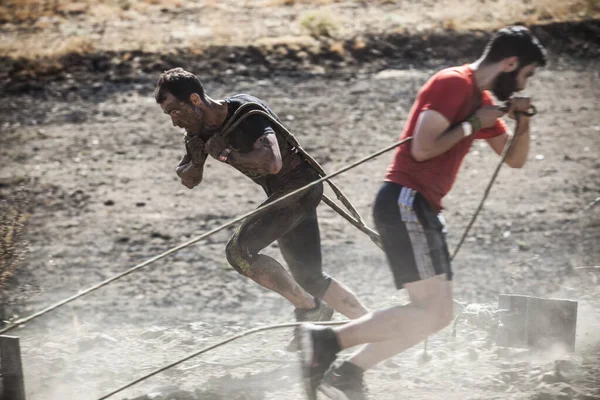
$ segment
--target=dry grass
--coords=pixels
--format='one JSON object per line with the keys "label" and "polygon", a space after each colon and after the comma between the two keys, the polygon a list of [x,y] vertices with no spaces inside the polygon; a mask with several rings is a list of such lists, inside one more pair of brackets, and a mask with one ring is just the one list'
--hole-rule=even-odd
{"label": "dry grass", "polygon": [[144,12],[148,6],[154,6],[164,8],[177,8],[182,6],[184,0],[70,0],[4,0],[0,6],[0,21],[15,23],[32,22],[44,17],[51,17],[55,16],[70,17],[82,14],[93,14],[99,9],[110,9],[112,14],[131,9],[136,9]]}
{"label": "dry grass", "polygon": [[305,50],[311,53],[315,53],[319,51],[320,46],[318,41],[311,36],[282,36],[284,37],[262,38],[254,42],[254,45],[265,49],[268,51],[272,51],[279,47],[285,47],[296,51]]}
{"label": "dry grass", "polygon": [[302,15],[299,19],[300,25],[312,36],[316,38],[321,37],[333,37],[335,33],[339,30],[339,24],[331,14],[316,10],[314,11],[310,11]]}
{"label": "dry grass", "polygon": [[345,0],[270,0],[267,5],[274,6],[283,6],[306,5],[325,5],[339,3],[360,3],[364,4],[369,3],[373,5],[399,4],[402,2],[398,0],[353,0],[349,1]]}
{"label": "dry grass", "polygon": [[584,1],[586,8],[585,12],[589,15],[593,15],[600,12],[600,0],[586,0]]}
{"label": "dry grass", "polygon": [[309,35],[315,38],[333,37],[340,40],[370,33],[401,32],[405,34],[443,29],[462,31],[473,29],[494,30],[502,26],[516,22],[535,24],[595,18],[600,18],[600,0],[441,0],[425,3],[409,0],[248,0],[242,2],[235,0],[2,0],[0,4],[0,55],[33,59],[46,56],[59,57],[70,52],[81,53],[106,50],[123,51],[139,50],[164,53],[177,48],[188,49],[198,54],[209,45],[248,45],[264,38],[286,38]]}
{"label": "dry grass", "polygon": [[565,1],[543,0],[537,0],[532,2],[532,6],[527,10],[529,15],[526,22],[533,23],[540,23],[555,20],[562,21],[572,19],[590,18],[597,17],[600,10],[600,0],[585,0]]}
{"label": "dry grass", "polygon": [[59,58],[68,54],[91,54],[95,49],[93,41],[90,38],[73,36],[67,38],[62,41],[54,42],[47,46],[40,46],[38,42],[35,38],[29,38],[23,41],[10,41],[0,46],[0,56],[5,56],[15,58],[37,59],[43,57]]}
{"label": "dry grass", "polygon": [[48,17],[58,15],[67,16],[85,13],[89,8],[90,2],[84,1],[80,2],[64,0],[44,0],[40,1],[34,0],[5,0],[0,7],[0,21],[19,23],[34,21],[44,17]]}
{"label": "dry grass", "polygon": [[[488,12],[493,12],[498,16],[506,16],[517,17],[525,15],[527,19],[535,21],[542,21],[550,19],[566,19],[597,16],[600,11],[600,0],[534,0],[515,2],[511,0],[498,0],[494,1],[478,0],[469,1],[453,0],[442,0],[430,5],[424,5],[416,4],[417,8],[426,12],[431,9],[451,14],[461,14],[467,19],[480,19]],[[68,17],[81,14],[93,14],[96,9],[108,8],[113,11],[134,9],[142,12],[147,11],[149,6],[167,9],[178,9],[188,2],[181,0],[3,0],[0,6],[0,21],[18,23],[37,20],[42,17],[57,16]],[[310,8],[322,6],[331,6],[339,4],[357,3],[364,6],[375,7],[387,6],[399,8],[399,12],[410,11],[415,4],[400,0],[250,0],[237,7],[241,10],[251,8],[296,6]],[[209,0],[202,2],[207,8],[218,8],[223,1]]]}
{"label": "dry grass", "polygon": [[448,0],[444,6],[440,5],[432,17],[440,21],[440,25],[455,29],[485,29],[496,28],[509,23],[520,22],[529,25],[549,23],[600,17],[600,0],[533,0],[515,3],[507,1],[485,2],[485,7],[464,4],[461,6],[457,4],[452,5],[453,0]]}
{"label": "dry grass", "polygon": [[270,0],[268,4],[270,6],[284,6],[305,5],[323,5],[342,2],[341,1],[331,0]]}

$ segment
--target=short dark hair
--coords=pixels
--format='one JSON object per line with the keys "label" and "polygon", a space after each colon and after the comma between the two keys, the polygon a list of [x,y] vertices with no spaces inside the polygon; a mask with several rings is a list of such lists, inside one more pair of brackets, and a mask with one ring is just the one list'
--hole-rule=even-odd
{"label": "short dark hair", "polygon": [[543,68],[547,63],[547,54],[545,49],[536,37],[532,34],[530,30],[523,26],[513,25],[501,29],[495,33],[488,43],[483,54],[483,59],[485,63],[495,63],[509,57],[516,56],[519,61],[519,69],[529,64],[536,63]]}
{"label": "short dark hair", "polygon": [[203,85],[197,76],[179,67],[168,70],[164,72],[159,76],[156,87],[154,92],[156,101],[160,104],[166,99],[167,93],[171,93],[176,98],[185,102],[190,102],[190,95],[194,93],[198,94],[202,100],[205,98],[204,88]]}

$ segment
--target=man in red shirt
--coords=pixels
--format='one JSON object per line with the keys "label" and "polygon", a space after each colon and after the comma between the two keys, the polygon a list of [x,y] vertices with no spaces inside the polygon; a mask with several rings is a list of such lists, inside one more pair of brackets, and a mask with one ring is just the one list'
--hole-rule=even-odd
{"label": "man in red shirt", "polygon": [[[489,42],[481,58],[472,64],[445,69],[435,74],[421,89],[411,110],[402,138],[414,138],[397,149],[374,205],[374,217],[397,287],[407,289],[411,303],[372,312],[335,330],[304,323],[296,332],[300,344],[302,366],[308,398],[315,399],[317,387],[334,399],[366,400],[362,377],[365,370],[386,359],[413,346],[448,325],[453,320],[452,274],[445,236],[445,226],[441,217],[442,199],[452,187],[458,170],[474,139],[485,139],[496,153],[501,154],[510,136],[506,124],[499,118],[506,113],[493,103],[490,91],[502,102],[510,99],[509,118],[519,118],[512,149],[505,159],[509,166],[520,169],[525,163],[530,148],[529,118],[521,113],[530,109],[530,99],[510,97],[524,88],[536,69],[546,65],[546,52],[539,42],[526,27],[512,26],[499,30]],[[363,344],[367,344],[336,368],[330,368],[340,350]]]}

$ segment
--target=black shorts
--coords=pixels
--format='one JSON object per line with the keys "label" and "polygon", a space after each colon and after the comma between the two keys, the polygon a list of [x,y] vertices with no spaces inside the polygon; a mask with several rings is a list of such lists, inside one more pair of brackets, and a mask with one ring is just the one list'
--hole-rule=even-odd
{"label": "black shorts", "polygon": [[397,288],[402,288],[405,284],[430,278],[442,274],[446,274],[448,280],[452,280],[452,273],[450,265],[450,258],[446,242],[446,231],[442,216],[432,209],[427,201],[421,194],[414,190],[391,182],[385,182],[378,192],[374,206],[373,213],[376,226],[381,236],[384,249],[392,271]]}

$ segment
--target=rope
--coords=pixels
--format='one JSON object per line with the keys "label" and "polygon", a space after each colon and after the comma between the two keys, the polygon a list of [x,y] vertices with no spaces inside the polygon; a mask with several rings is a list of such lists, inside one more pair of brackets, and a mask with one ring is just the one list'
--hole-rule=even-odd
{"label": "rope", "polygon": [[170,249],[131,268],[78,293],[29,316],[18,320],[0,330],[1,335],[17,327],[29,322],[73,301],[97,290],[142,268],[210,236],[249,217],[257,214],[272,206],[316,185],[328,180],[375,158],[407,142],[410,138],[409,137],[384,148],[340,169],[332,174],[325,176],[289,193],[274,201],[233,219],[226,223],[180,245]]}
{"label": "rope", "polygon": [[[467,236],[479,213],[481,211],[501,168],[503,165],[513,144],[516,134],[519,130],[519,120],[518,115],[521,114],[528,117],[536,116],[537,110],[532,104],[529,111],[516,113],[516,126],[514,134],[510,136],[508,141],[505,146],[501,155],[501,158],[497,165],[493,174],[485,190],[481,200],[476,210],[464,231],[450,259],[452,261],[453,261]],[[504,111],[508,111],[508,105],[500,108]]]}
{"label": "rope", "polygon": [[[452,261],[453,261],[458,252],[467,236],[479,213],[483,207],[486,200],[488,196],[500,170],[505,161],[514,141],[516,135],[512,134],[509,139],[503,150],[500,161],[496,167],[494,172],[485,190],[481,200],[476,210],[472,216],[459,241],[450,259]],[[515,132],[518,130],[518,122],[517,124],[517,128]]]}
{"label": "rope", "polygon": [[347,213],[335,203],[335,202],[325,195],[323,195],[323,202],[329,206],[335,211],[343,217],[354,226],[369,236],[373,243],[383,250],[383,245],[379,234],[367,226],[361,221],[357,220]]}
{"label": "rope", "polygon": [[[157,374],[180,364],[192,358],[245,336],[259,332],[292,327],[296,327],[302,324],[304,322],[295,322],[293,323],[286,323],[273,325],[269,325],[250,329],[230,337],[219,342],[192,353],[170,364],[157,369],[144,376],[139,378],[134,381],[122,386],[98,399],[99,400],[104,400],[132,386]],[[342,321],[310,322],[316,325],[342,325],[348,323],[348,319]]]}
{"label": "rope", "polygon": [[580,211],[578,214],[580,215],[582,214],[593,207],[597,204],[600,203],[600,196],[596,198],[588,204],[582,209]]}

